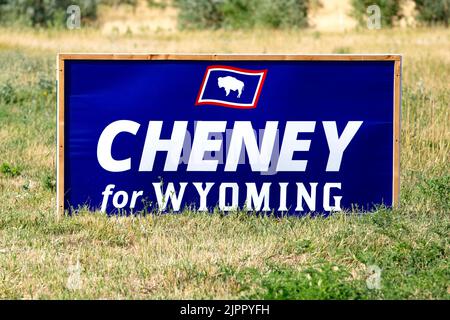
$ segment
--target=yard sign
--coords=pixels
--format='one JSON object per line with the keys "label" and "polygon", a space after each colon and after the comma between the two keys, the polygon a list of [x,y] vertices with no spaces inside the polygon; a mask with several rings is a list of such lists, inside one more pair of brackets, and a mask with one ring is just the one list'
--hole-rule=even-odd
{"label": "yard sign", "polygon": [[394,206],[399,202],[399,152],[401,69],[401,57],[397,55],[157,55],[60,54],[58,58],[58,127],[57,204],[59,213],[75,211],[82,207],[111,214],[141,212],[179,212],[186,208],[202,211],[243,209],[249,211],[301,215],[311,212],[324,213],[352,209],[369,210],[379,205]]}

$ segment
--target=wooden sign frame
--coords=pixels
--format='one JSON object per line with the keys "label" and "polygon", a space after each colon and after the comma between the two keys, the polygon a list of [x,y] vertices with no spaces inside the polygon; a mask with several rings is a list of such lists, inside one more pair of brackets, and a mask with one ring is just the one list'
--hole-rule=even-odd
{"label": "wooden sign frame", "polygon": [[400,136],[401,92],[402,56],[397,54],[327,54],[307,55],[285,54],[98,54],[60,53],[57,57],[57,173],[57,214],[61,217],[64,213],[64,156],[65,134],[65,97],[64,93],[65,83],[65,61],[70,60],[163,60],[220,61],[249,61],[253,60],[258,61],[394,61],[394,82],[393,95],[394,99],[393,122],[393,204],[394,208],[399,205],[400,182]]}

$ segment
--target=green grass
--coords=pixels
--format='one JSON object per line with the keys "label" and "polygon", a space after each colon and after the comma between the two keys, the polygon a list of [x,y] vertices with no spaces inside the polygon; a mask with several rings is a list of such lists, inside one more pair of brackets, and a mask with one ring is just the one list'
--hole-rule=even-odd
{"label": "green grass", "polygon": [[[235,213],[228,215],[185,212],[181,214],[126,218],[108,218],[101,214],[84,212],[75,217],[58,219],[55,214],[55,50],[51,49],[36,49],[0,42],[0,298],[240,298],[275,299],[450,299],[449,246],[450,214],[449,120],[450,40],[449,33],[439,30],[405,31],[393,40],[390,31],[349,35],[358,41],[337,40],[336,35],[322,33],[319,40],[313,33],[302,32],[301,37],[310,51],[320,51],[317,46],[320,40],[322,51],[359,52],[368,45],[370,52],[385,52],[392,48],[405,55],[402,113],[402,132],[401,207],[393,211],[382,207],[370,214],[337,214],[329,218],[284,218],[280,219]],[[379,287],[371,290],[366,283],[373,265],[381,269]],[[158,35],[158,40],[170,47],[173,41],[183,42],[183,35]],[[273,51],[292,50],[288,42],[274,42]],[[292,38],[296,34],[275,32],[273,37]],[[214,45],[218,52],[229,43],[226,39]],[[241,44],[254,37],[251,32],[242,34]],[[264,42],[254,50],[266,50]],[[69,285],[76,275],[76,287]],[[132,38],[139,44],[147,39]],[[48,37],[50,42],[57,34],[51,33]],[[429,42],[413,43],[423,38]]]}

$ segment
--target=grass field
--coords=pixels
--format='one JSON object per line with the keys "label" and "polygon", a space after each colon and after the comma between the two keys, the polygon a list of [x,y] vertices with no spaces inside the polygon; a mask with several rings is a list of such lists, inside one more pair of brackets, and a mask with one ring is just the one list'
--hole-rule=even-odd
{"label": "grass field", "polygon": [[[321,33],[317,31],[237,31],[232,34],[223,31],[207,32],[158,32],[151,34],[103,35],[96,30],[64,31],[0,30],[0,298],[169,298],[358,299],[450,299],[449,248],[450,208],[450,31],[443,29],[357,31],[350,33]],[[400,53],[404,55],[401,145],[401,206],[395,210],[382,209],[367,215],[337,214],[329,218],[287,218],[279,219],[235,213],[229,215],[190,213],[148,216],[144,218],[107,218],[99,214],[83,213],[76,217],[57,219],[55,212],[55,57],[60,52],[115,52],[332,53]],[[379,286],[370,273],[379,268]]]}

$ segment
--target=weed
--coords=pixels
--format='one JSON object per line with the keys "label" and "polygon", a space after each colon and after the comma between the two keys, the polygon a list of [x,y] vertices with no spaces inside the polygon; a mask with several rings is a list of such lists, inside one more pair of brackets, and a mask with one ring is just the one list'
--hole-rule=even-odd
{"label": "weed", "polygon": [[0,168],[0,172],[9,177],[16,177],[20,175],[21,174],[21,170],[19,167],[11,165],[7,163],[3,163]]}

